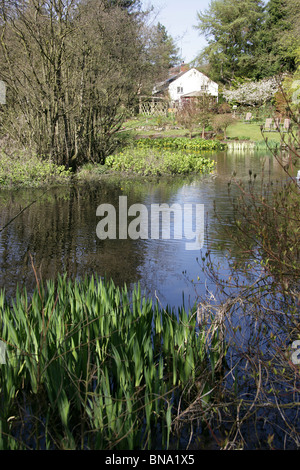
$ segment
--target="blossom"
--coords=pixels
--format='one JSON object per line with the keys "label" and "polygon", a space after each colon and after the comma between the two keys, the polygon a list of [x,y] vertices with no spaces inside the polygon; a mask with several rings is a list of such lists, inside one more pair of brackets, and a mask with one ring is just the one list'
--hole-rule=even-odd
{"label": "blossom", "polygon": [[257,81],[248,81],[246,82],[236,89],[223,90],[223,95],[226,101],[234,103],[250,105],[257,105],[262,104],[270,100],[275,94],[279,89],[279,80],[275,77],[270,78]]}

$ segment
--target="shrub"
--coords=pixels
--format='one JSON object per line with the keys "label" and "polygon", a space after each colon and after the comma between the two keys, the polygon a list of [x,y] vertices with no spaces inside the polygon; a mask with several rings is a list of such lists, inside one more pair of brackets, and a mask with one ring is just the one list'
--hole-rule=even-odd
{"label": "shrub", "polygon": [[181,137],[175,138],[169,137],[171,138],[164,138],[150,139],[152,138],[139,139],[135,142],[135,146],[139,148],[145,148],[168,149],[173,149],[193,151],[193,152],[205,150],[210,151],[217,150],[221,150],[225,148],[225,145],[215,140],[207,140],[202,138],[198,138],[192,139]]}
{"label": "shrub", "polygon": [[227,114],[219,114],[214,117],[213,122],[213,126],[216,131],[223,131],[224,135],[224,139],[226,139],[226,129],[232,124],[236,122],[236,118],[235,118],[230,114],[225,113]]}
{"label": "shrub", "polygon": [[67,170],[64,165],[56,165],[50,160],[41,160],[35,156],[29,156],[20,153],[11,156],[3,152],[0,155],[0,187],[13,187],[17,186],[28,187],[35,187],[55,182],[56,183],[65,183],[70,178],[71,170]]}
{"label": "shrub", "polygon": [[215,162],[209,158],[206,158],[195,153],[187,153],[183,151],[179,151],[173,152],[169,150],[162,151],[158,150],[152,151],[143,148],[141,149],[127,149],[120,153],[111,156],[106,159],[106,165],[114,170],[122,172],[132,172],[137,174],[146,176],[163,175],[172,174],[170,175],[208,172],[214,168]]}

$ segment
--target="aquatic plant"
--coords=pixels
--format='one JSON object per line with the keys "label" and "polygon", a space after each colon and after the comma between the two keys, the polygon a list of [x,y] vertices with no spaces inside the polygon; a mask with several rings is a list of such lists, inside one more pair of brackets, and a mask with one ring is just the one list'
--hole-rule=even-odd
{"label": "aquatic plant", "polygon": [[187,153],[183,151],[160,150],[156,149],[139,148],[137,149],[126,149],[122,152],[111,156],[106,159],[106,166],[117,171],[126,172],[130,172],[146,176],[159,175],[171,175],[210,172],[215,166],[215,162],[211,159],[200,155],[196,153]]}
{"label": "aquatic plant", "polygon": [[196,138],[192,139],[183,137],[172,138],[174,137],[158,138],[149,138],[136,139],[135,144],[138,148],[141,148],[172,149],[185,150],[196,152],[194,151],[211,150],[220,150],[225,149],[226,145],[216,140],[209,140],[201,138]]}
{"label": "aquatic plant", "polygon": [[174,436],[173,418],[195,401],[204,409],[213,397],[214,380],[221,366],[224,352],[224,344],[216,327],[208,342],[207,327],[198,324],[196,312],[186,312],[183,307],[176,312],[168,308],[164,310],[158,304],[143,296],[139,284],[130,293],[125,286],[119,288],[111,281],[106,281],[92,277],[79,281],[72,281],[63,276],[58,276],[57,280],[38,284],[32,295],[18,290],[14,299],[7,300],[3,289],[0,294],[0,308],[1,340],[6,346],[6,363],[0,366],[0,449],[109,449],[168,448]]}

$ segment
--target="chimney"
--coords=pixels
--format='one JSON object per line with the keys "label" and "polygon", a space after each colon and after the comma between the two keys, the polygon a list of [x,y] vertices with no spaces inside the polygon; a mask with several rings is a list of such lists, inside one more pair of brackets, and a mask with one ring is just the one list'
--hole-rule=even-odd
{"label": "chimney", "polygon": [[180,72],[185,72],[189,70],[189,66],[188,65],[187,66],[183,60],[180,66]]}

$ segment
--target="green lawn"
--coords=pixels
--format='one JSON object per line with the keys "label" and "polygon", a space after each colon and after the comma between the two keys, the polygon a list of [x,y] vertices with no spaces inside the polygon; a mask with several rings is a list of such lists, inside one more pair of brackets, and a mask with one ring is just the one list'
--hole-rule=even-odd
{"label": "green lawn", "polygon": [[[228,138],[232,139],[235,138],[241,140],[245,139],[253,141],[262,141],[263,137],[260,129],[261,123],[249,123],[239,122],[235,124],[230,126],[229,126],[226,132]],[[263,135],[272,141],[280,142],[280,134],[277,132],[267,132]]]}
{"label": "green lawn", "polygon": [[[124,125],[124,129],[132,132],[137,136],[146,136],[161,135],[162,137],[175,136],[185,136],[189,135],[189,131],[178,126],[172,117],[164,118],[159,119],[155,117],[138,116],[127,121]],[[239,120],[236,124],[230,125],[227,129],[226,134],[229,139],[246,140],[259,142],[264,140],[260,129],[261,123],[245,123]],[[267,132],[263,135],[269,139],[276,142],[280,142],[280,134],[277,132]],[[193,136],[196,137],[201,136],[201,129],[194,128]]]}
{"label": "green lawn", "polygon": [[157,117],[145,116],[141,115],[134,118],[130,119],[124,123],[124,128],[129,131],[133,131],[137,136],[142,136],[146,135],[150,136],[160,134],[165,137],[173,135],[176,136],[181,136],[186,134],[190,132],[183,128],[178,129],[178,125],[172,116],[159,118]]}

